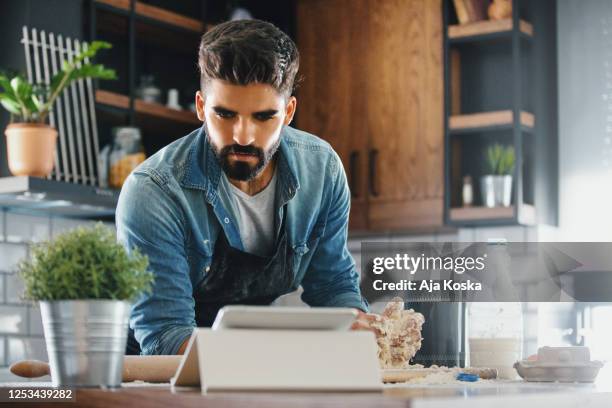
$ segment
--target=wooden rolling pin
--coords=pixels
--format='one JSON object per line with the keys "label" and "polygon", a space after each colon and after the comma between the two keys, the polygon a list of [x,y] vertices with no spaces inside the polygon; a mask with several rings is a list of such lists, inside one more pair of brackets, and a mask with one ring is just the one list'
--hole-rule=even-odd
{"label": "wooden rolling pin", "polygon": [[[154,356],[125,356],[123,368],[123,382],[129,382],[138,380],[153,383],[158,383],[169,382],[171,377],[175,375],[182,355],[156,355]],[[50,375],[50,368],[47,362],[35,360],[22,360],[11,365],[10,371],[17,376],[28,378],[35,378]]]}

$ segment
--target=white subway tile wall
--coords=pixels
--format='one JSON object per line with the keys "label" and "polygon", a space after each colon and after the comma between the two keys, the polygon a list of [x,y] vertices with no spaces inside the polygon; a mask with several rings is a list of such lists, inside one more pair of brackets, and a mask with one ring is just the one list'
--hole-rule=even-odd
{"label": "white subway tile wall", "polygon": [[5,243],[0,243],[0,272],[11,273],[15,271],[18,263],[20,261],[26,257],[28,252],[28,245]]}
{"label": "white subway tile wall", "polygon": [[39,217],[12,213],[7,215],[5,229],[7,242],[22,243],[40,242],[48,239],[50,235],[50,222],[48,217]]}
{"label": "white subway tile wall", "polygon": [[32,336],[43,336],[43,328],[41,314],[40,309],[37,304],[33,304],[35,305],[28,306],[28,334]]}
{"label": "white subway tile wall", "polygon": [[[61,233],[79,226],[92,225],[92,221],[76,220],[54,217],[43,217],[14,213],[4,210],[0,210],[0,367],[5,367],[20,359],[37,359],[47,361],[47,356],[40,313],[38,305],[23,300],[23,281],[16,271],[17,264],[23,259],[29,256],[29,249],[31,244],[43,241],[56,236]],[[104,223],[108,226],[114,228],[113,223]]]}
{"label": "white subway tile wall", "polygon": [[32,359],[44,361],[48,361],[45,341],[43,337],[7,337],[7,351],[6,364],[9,365],[17,361],[27,359]]}
{"label": "white subway tile wall", "polygon": [[0,334],[22,334],[26,335],[28,331],[27,312],[27,306],[23,305],[0,305]]}
{"label": "white subway tile wall", "polygon": [[52,238],[62,233],[81,226],[91,226],[95,224],[95,221],[82,220],[76,219],[72,219],[56,217],[52,217],[50,221],[50,233]]}
{"label": "white subway tile wall", "polygon": [[5,280],[6,291],[5,302],[12,304],[18,304],[23,301],[24,289],[24,283],[22,277],[16,272],[12,272],[14,273],[4,274]]}

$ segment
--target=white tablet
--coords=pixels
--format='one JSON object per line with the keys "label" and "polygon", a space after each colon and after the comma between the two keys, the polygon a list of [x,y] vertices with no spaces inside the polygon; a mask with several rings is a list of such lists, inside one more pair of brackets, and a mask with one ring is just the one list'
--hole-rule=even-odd
{"label": "white tablet", "polygon": [[218,313],[212,327],[213,330],[226,329],[274,329],[297,330],[327,330],[344,331],[348,330],[358,315],[357,309],[347,308],[323,308],[256,306],[229,305],[222,308]]}

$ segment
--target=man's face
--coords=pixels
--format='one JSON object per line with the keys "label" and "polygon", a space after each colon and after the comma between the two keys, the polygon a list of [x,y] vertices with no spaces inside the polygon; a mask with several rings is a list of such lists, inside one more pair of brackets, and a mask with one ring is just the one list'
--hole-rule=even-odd
{"label": "man's face", "polygon": [[199,119],[203,121],[211,144],[223,169],[229,178],[241,181],[247,181],[256,177],[261,173],[273,156],[279,146],[281,126],[290,124],[295,112],[296,102],[294,97],[286,98],[270,85],[257,83],[244,86],[237,85],[221,80],[210,80],[204,92],[196,92],[196,106]]}

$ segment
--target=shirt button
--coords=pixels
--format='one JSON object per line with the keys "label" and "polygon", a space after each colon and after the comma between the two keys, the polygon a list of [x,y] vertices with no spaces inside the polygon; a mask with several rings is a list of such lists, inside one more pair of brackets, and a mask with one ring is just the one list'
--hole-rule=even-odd
{"label": "shirt button", "polygon": [[225,217],[224,220],[224,221],[227,225],[230,221],[228,217]]}
{"label": "shirt button", "polygon": [[210,270],[210,266],[208,266],[205,268],[205,272],[208,272]]}

